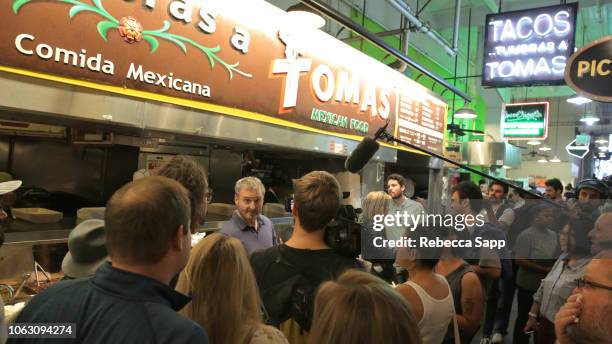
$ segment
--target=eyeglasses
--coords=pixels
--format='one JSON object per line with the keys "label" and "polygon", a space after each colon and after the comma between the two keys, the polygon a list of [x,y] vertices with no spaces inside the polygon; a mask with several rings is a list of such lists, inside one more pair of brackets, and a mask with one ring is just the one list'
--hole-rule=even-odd
{"label": "eyeglasses", "polygon": [[213,194],[213,190],[212,188],[208,188],[208,189],[205,196],[206,203],[209,204],[212,202]]}
{"label": "eyeglasses", "polygon": [[594,288],[604,289],[605,290],[612,291],[612,286],[608,286],[584,279],[585,278],[580,278],[575,280],[576,283],[578,288],[581,288],[587,285]]}

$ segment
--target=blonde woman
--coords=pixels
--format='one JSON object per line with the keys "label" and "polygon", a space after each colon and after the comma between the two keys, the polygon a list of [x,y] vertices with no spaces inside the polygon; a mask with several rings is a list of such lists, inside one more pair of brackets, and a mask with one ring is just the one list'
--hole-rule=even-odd
{"label": "blonde woman", "polygon": [[312,328],[309,338],[309,344],[377,344],[383,342],[389,344],[399,343],[406,344],[418,344],[422,343],[416,321],[409,305],[392,287],[382,280],[372,275],[356,270],[347,270],[335,281],[329,281],[322,284],[315,299],[314,314]]}
{"label": "blonde woman", "polygon": [[378,271],[377,266],[380,266],[381,271],[379,276],[389,282],[397,282],[393,265],[394,259],[394,254],[392,250],[386,247],[380,247],[382,240],[386,239],[383,217],[388,214],[389,208],[392,198],[385,192],[379,191],[377,192],[370,192],[362,202],[362,212],[361,216],[362,228],[361,243],[362,247],[361,254],[362,258],[371,262],[374,266],[373,271]]}
{"label": "blonde woman", "polygon": [[242,343],[246,344],[283,343],[289,343],[280,331],[270,326],[264,325],[262,321],[262,302],[259,296],[255,277],[250,264],[244,247],[238,239],[215,233],[204,238],[193,248],[187,265],[179,277],[176,290],[191,296],[193,300],[179,312],[207,329],[210,342],[214,344],[233,344]]}

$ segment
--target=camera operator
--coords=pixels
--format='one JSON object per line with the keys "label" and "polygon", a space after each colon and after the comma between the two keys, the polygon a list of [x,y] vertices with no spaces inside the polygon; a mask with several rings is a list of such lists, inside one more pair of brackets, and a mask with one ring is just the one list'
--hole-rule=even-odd
{"label": "camera operator", "polygon": [[336,217],[340,204],[340,187],[337,180],[329,173],[322,171],[315,171],[293,181],[294,201],[292,212],[295,222],[292,234],[289,240],[281,245],[254,252],[251,257],[251,261],[267,314],[267,323],[281,328],[291,343],[300,343],[306,341],[312,318],[312,310],[315,290],[322,282],[334,279],[347,269],[358,267],[356,260],[341,255],[330,248],[325,241],[325,227]]}

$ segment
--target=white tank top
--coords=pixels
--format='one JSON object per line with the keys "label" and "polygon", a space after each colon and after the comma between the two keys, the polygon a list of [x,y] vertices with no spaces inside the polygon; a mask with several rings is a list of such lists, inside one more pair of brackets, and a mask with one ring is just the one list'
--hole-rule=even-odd
{"label": "white tank top", "polygon": [[438,344],[442,343],[448,329],[449,325],[453,319],[455,312],[453,299],[451,290],[445,278],[438,274],[434,274],[437,278],[445,283],[448,289],[448,295],[442,299],[435,299],[430,295],[419,285],[411,281],[407,281],[406,284],[412,287],[418,295],[423,305],[423,315],[418,325],[422,338],[424,344]]}

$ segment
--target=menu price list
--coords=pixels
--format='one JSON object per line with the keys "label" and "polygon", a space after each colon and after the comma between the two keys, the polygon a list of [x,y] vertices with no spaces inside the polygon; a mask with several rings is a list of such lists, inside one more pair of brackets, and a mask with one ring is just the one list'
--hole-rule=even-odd
{"label": "menu price list", "polygon": [[443,150],[444,126],[445,107],[434,103],[427,99],[419,100],[409,96],[400,94],[398,97],[397,109],[398,117],[398,138],[403,141],[407,142],[436,153],[442,154]]}

